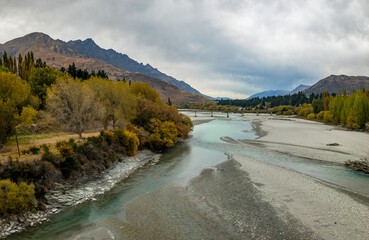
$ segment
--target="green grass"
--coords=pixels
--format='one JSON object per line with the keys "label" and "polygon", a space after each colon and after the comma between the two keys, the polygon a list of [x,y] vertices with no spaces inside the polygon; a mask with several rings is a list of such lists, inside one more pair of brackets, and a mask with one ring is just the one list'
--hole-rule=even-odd
{"label": "green grass", "polygon": [[[40,134],[22,135],[18,136],[18,139],[19,143],[27,143],[34,140],[37,140],[51,138],[56,136],[60,136],[67,135],[66,133],[50,133],[46,134]],[[15,143],[16,141],[16,140],[15,136],[13,136],[8,139],[8,143]]]}

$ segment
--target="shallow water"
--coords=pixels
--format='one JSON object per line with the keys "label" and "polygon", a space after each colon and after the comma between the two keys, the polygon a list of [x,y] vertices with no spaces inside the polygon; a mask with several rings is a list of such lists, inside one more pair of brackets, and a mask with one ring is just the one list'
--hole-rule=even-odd
{"label": "shallow water", "polygon": [[[256,137],[252,131],[251,123],[245,120],[239,115],[232,115],[227,119],[225,113],[213,113],[219,116],[217,120],[201,124],[196,126],[191,138],[181,143],[174,148],[163,154],[161,160],[158,164],[144,167],[125,180],[120,183],[110,192],[97,198],[96,202],[89,202],[68,209],[53,216],[50,222],[30,229],[22,234],[15,235],[10,239],[65,239],[79,232],[94,223],[105,225],[114,217],[124,221],[124,208],[125,204],[143,194],[151,192],[168,183],[175,182],[185,185],[192,178],[198,175],[205,168],[214,167],[227,159],[226,153],[242,155],[300,172],[369,196],[369,176],[347,169],[340,165],[328,164],[318,161],[296,157],[290,155],[269,151],[259,147],[224,142],[220,138],[226,136],[236,140],[241,139],[252,139]],[[208,119],[209,113],[197,113],[198,119]],[[193,113],[187,113],[192,117]]]}

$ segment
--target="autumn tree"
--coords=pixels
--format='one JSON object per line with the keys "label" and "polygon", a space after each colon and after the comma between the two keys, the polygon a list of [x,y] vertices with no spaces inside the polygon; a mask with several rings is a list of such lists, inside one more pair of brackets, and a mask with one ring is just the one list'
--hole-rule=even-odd
{"label": "autumn tree", "polygon": [[157,103],[161,101],[160,99],[160,95],[146,83],[144,83],[134,82],[130,84],[130,91],[133,95],[137,96],[142,97],[149,100],[153,102],[157,102]]}
{"label": "autumn tree", "polygon": [[17,124],[17,116],[27,102],[30,95],[30,88],[28,84],[24,81],[16,76],[15,74],[3,72],[0,71],[0,148],[1,148],[7,137],[14,133],[15,127]]}
{"label": "autumn tree", "polygon": [[34,61],[34,57],[32,52],[28,52],[25,56],[23,61],[22,62],[22,67],[19,73],[21,74],[19,76],[24,80],[29,81],[29,78],[31,73],[33,69],[35,64]]}
{"label": "autumn tree", "polygon": [[47,92],[46,102],[47,108],[53,116],[70,130],[78,134],[81,139],[82,137],[82,133],[91,126],[92,122],[101,118],[101,105],[96,101],[96,97],[93,91],[82,82],[75,80],[69,76],[64,76],[57,78],[56,82]]}
{"label": "autumn tree", "polygon": [[327,91],[324,91],[322,95],[322,99],[324,108],[325,111],[329,110],[330,95],[329,94]]}
{"label": "autumn tree", "polygon": [[136,104],[135,98],[130,94],[127,86],[122,82],[115,82],[105,79],[98,77],[93,77],[85,83],[96,93],[97,100],[103,107],[103,113],[102,118],[104,125],[104,129],[106,130],[110,119],[113,123],[113,128],[115,128],[117,121],[130,121],[135,114]]}

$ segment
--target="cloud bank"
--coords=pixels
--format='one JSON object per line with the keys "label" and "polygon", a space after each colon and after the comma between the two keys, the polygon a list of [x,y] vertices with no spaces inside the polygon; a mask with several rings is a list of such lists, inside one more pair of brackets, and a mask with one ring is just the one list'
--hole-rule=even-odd
{"label": "cloud bank", "polygon": [[103,1],[95,0],[67,1],[20,1],[15,0],[1,2],[0,43],[37,31],[65,41],[79,39],[91,38],[103,48],[110,48],[128,55],[139,62],[148,63],[165,73],[190,84],[205,94],[214,96],[246,97],[258,91],[273,89],[291,89],[300,84],[311,84],[331,74],[362,75],[369,75],[369,2],[365,0],[344,1],[322,0],[301,1],[283,0],[238,1],[234,0],[150,0]]}

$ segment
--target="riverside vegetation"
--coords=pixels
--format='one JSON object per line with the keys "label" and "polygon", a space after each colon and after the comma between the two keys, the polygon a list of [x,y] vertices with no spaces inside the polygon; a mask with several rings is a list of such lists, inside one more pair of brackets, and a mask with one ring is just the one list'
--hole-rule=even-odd
{"label": "riverside vegetation", "polygon": [[[4,51],[0,64],[0,149],[4,154],[7,142],[15,140],[18,145],[18,139],[30,134],[51,133],[57,131],[73,132],[78,134],[79,139],[71,139],[67,141],[59,141],[55,144],[44,144],[17,150],[17,155],[9,151],[9,157],[0,159],[0,218],[13,214],[19,214],[43,208],[45,200],[45,194],[57,184],[66,182],[75,184],[108,168],[115,161],[121,161],[123,155],[132,156],[140,149],[148,148],[154,151],[162,151],[174,145],[179,139],[187,137],[193,126],[191,121],[188,117],[178,113],[175,107],[161,103],[160,95],[146,84],[134,82],[127,84],[125,80],[114,82],[107,79],[106,73],[102,71],[90,74],[85,70],[75,69],[74,64],[69,67],[67,71],[62,71],[49,67],[40,59],[34,61],[32,52],[28,53],[24,59],[20,54],[18,60],[14,57],[8,57]],[[100,134],[83,138],[84,132],[88,130],[99,131],[100,128]]]}

